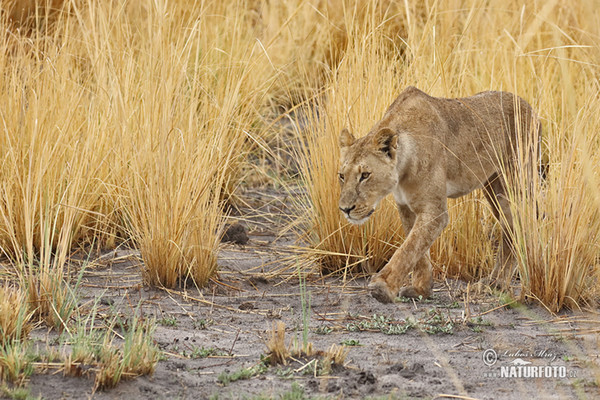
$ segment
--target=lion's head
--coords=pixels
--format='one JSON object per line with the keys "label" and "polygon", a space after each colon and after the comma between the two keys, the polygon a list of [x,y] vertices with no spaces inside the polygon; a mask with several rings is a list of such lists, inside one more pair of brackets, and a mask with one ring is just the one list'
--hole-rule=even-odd
{"label": "lion's head", "polygon": [[357,140],[346,128],[342,130],[339,141],[341,151],[339,177],[341,188],[339,207],[348,221],[354,224],[363,224],[372,215],[380,201],[394,189],[398,182],[398,173],[396,160],[397,152],[397,135],[390,128],[384,128]]}

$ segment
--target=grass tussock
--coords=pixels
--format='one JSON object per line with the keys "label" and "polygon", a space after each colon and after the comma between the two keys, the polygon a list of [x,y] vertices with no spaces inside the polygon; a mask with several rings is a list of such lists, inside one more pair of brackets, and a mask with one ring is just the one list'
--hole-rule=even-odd
{"label": "grass tussock", "polygon": [[97,309],[94,307],[87,317],[80,316],[73,333],[67,335],[62,358],[62,370],[65,375],[79,376],[93,372],[95,384],[94,389],[99,390],[114,388],[122,379],[130,379],[142,375],[151,375],[154,371],[161,353],[154,342],[152,335],[155,327],[154,321],[143,320],[137,315],[132,317],[127,325],[121,326],[123,334],[116,334],[117,325],[115,320],[106,328],[96,326],[96,319]]}
{"label": "grass tussock", "polygon": [[161,353],[155,344],[152,337],[153,331],[153,324],[134,319],[132,324],[125,332],[122,347],[117,347],[111,343],[114,339],[111,333],[106,333],[98,355],[99,369],[96,373],[95,378],[95,389],[108,389],[114,387],[123,379],[130,379],[142,375],[151,375],[154,371]]}
{"label": "grass tussock", "polygon": [[267,348],[267,354],[262,363],[267,362],[271,365],[286,365],[291,362],[298,362],[302,360],[302,366],[295,371],[297,372],[304,371],[304,373],[309,373],[314,372],[315,375],[329,375],[334,367],[344,367],[349,350],[347,346],[334,344],[326,351],[316,350],[311,342],[306,339],[301,341],[296,338],[286,345],[285,340],[285,323],[279,322],[273,324],[269,339],[266,344]]}
{"label": "grass tussock", "polygon": [[[522,297],[536,298],[549,309],[555,312],[565,306],[573,308],[592,304],[597,293],[599,260],[598,255],[600,216],[597,187],[592,176],[597,176],[598,155],[587,150],[599,147],[598,139],[589,133],[597,130],[600,126],[600,121],[595,114],[600,104],[588,87],[570,93],[582,106],[574,116],[562,109],[561,115],[555,115],[553,120],[567,125],[548,124],[548,136],[552,141],[546,145],[557,150],[549,156],[550,167],[545,181],[538,184],[544,188],[536,192],[522,192],[527,183],[521,181],[516,190],[511,193],[513,212],[516,216],[514,238],[516,245],[516,253],[519,260],[519,273],[523,289]],[[592,87],[598,88],[599,81],[595,78]],[[593,175],[589,175],[593,167]],[[595,164],[592,168],[589,163]]]}
{"label": "grass tussock", "polygon": [[33,359],[29,346],[28,336],[34,325],[32,321],[33,314],[27,304],[27,294],[17,288],[13,288],[5,284],[0,287],[0,382],[3,384],[9,382],[17,387],[23,386],[33,371],[32,363]]}
{"label": "grass tussock", "polygon": [[25,288],[27,295],[26,303],[37,321],[43,321],[48,326],[61,331],[68,328],[68,324],[72,315],[78,309],[77,299],[74,291],[65,278],[61,268],[53,267],[46,265],[37,267],[33,266],[26,270],[22,280],[21,286]]}
{"label": "grass tussock", "polygon": [[25,342],[15,341],[0,346],[0,382],[4,383],[9,382],[18,387],[23,386],[26,382],[33,372],[33,355],[29,348],[29,344]]}
{"label": "grass tussock", "polygon": [[276,324],[277,325],[273,324],[273,328],[270,333],[272,334],[267,342],[267,349],[270,362],[273,365],[281,364],[285,365],[290,355],[289,349],[285,343],[285,323],[280,321]]}
{"label": "grass tussock", "polygon": [[5,285],[0,287],[0,337],[3,343],[15,341],[24,340],[28,337],[29,333],[33,328],[32,314],[27,304],[25,293],[19,289]]}

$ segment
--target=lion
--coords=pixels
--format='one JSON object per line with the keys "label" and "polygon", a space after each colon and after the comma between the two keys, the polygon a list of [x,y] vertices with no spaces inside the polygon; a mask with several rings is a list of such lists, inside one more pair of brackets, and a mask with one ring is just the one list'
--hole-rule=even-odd
{"label": "lion", "polygon": [[[493,281],[505,287],[509,285],[516,263],[511,240],[513,221],[507,195],[506,179],[517,167],[525,152],[533,156],[539,143],[541,125],[531,106],[523,99],[509,92],[488,91],[464,98],[435,98],[414,87],[408,87],[397,98],[366,136],[356,139],[345,127],[339,136],[340,154],[339,180],[341,185],[339,208],[350,223],[359,225],[367,221],[383,198],[392,193],[407,237],[384,267],[372,277],[369,286],[370,294],[381,303],[392,303],[398,295],[410,298],[429,297],[433,289],[432,267],[429,257],[429,249],[448,223],[447,198],[458,198],[482,187],[494,215],[502,227],[492,275]],[[401,290],[405,279],[412,271],[412,283]]]}

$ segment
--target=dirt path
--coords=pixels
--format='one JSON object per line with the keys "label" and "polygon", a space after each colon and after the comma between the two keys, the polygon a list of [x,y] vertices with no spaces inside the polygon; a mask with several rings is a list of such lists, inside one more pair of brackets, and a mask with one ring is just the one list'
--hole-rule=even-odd
{"label": "dirt path", "polygon": [[[220,284],[213,284],[201,291],[171,292],[144,288],[138,271],[139,259],[135,251],[119,250],[104,254],[95,267],[87,269],[82,282],[82,304],[91,303],[100,297],[100,314],[129,316],[138,305],[144,315],[156,317],[158,324],[154,339],[165,352],[153,376],[124,381],[112,390],[92,394],[93,377],[65,377],[60,373],[34,374],[30,382],[31,394],[49,399],[68,398],[126,399],[283,398],[415,398],[439,398],[515,399],[594,398],[599,394],[596,384],[599,376],[598,313],[565,313],[556,317],[535,305],[509,307],[500,303],[497,296],[479,292],[458,281],[436,282],[434,299],[418,302],[408,301],[385,306],[367,295],[364,278],[344,282],[342,276],[324,279],[315,274],[307,276],[305,285],[300,285],[295,268],[281,271],[284,262],[296,257],[290,249],[296,239],[291,233],[277,239],[265,221],[250,224],[250,242],[244,246],[225,244],[220,254]],[[311,358],[292,360],[286,365],[270,366],[260,360],[267,354],[266,343],[274,322],[285,322],[287,342],[303,343],[303,330],[316,350],[327,351],[333,345],[346,344],[348,352],[344,365],[335,367],[325,376]],[[39,330],[34,333],[40,347],[56,339],[55,334]],[[524,377],[532,374],[543,375],[537,378]]]}

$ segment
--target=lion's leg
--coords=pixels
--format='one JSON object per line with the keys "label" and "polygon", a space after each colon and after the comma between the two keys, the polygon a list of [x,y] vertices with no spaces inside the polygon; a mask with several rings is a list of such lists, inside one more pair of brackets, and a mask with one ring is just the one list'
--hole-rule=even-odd
{"label": "lion's leg", "polygon": [[[428,250],[425,256],[418,260],[413,272],[412,283],[412,288],[411,286],[404,288],[400,291],[400,296],[417,298],[420,295],[424,297],[429,297],[433,286],[432,267],[428,256],[429,252]],[[412,229],[415,222],[416,216],[407,205],[397,204],[399,214],[405,230],[405,234],[408,235]]]}
{"label": "lion's leg", "polygon": [[509,202],[506,193],[504,182],[501,175],[496,174],[485,184],[484,191],[486,198],[490,204],[494,215],[501,225],[501,240],[497,249],[495,263],[493,271],[490,277],[490,283],[504,288],[508,288],[513,275],[516,264],[511,237],[511,233],[513,230],[513,221]]}
{"label": "lion's leg", "polygon": [[[382,303],[390,303],[395,300],[396,294],[391,291],[386,281],[391,271],[391,269],[384,268],[377,274],[372,277],[369,287],[372,296]],[[398,211],[405,232],[405,236],[409,235],[415,222],[416,216],[410,209],[408,206],[398,203],[397,204]]]}
{"label": "lion's leg", "polygon": [[[431,245],[440,234],[447,224],[448,218],[445,198],[436,204],[430,203],[418,208],[420,212],[405,215],[407,217],[406,230],[409,231],[403,244],[394,254],[388,263],[378,274],[374,276],[369,286],[372,296],[384,303],[393,302],[409,273],[413,272],[412,286],[405,287],[402,292],[402,296],[415,297],[421,296],[428,297],[431,292],[432,280],[431,265],[427,257],[427,253]],[[400,211],[402,218],[403,211]]]}

